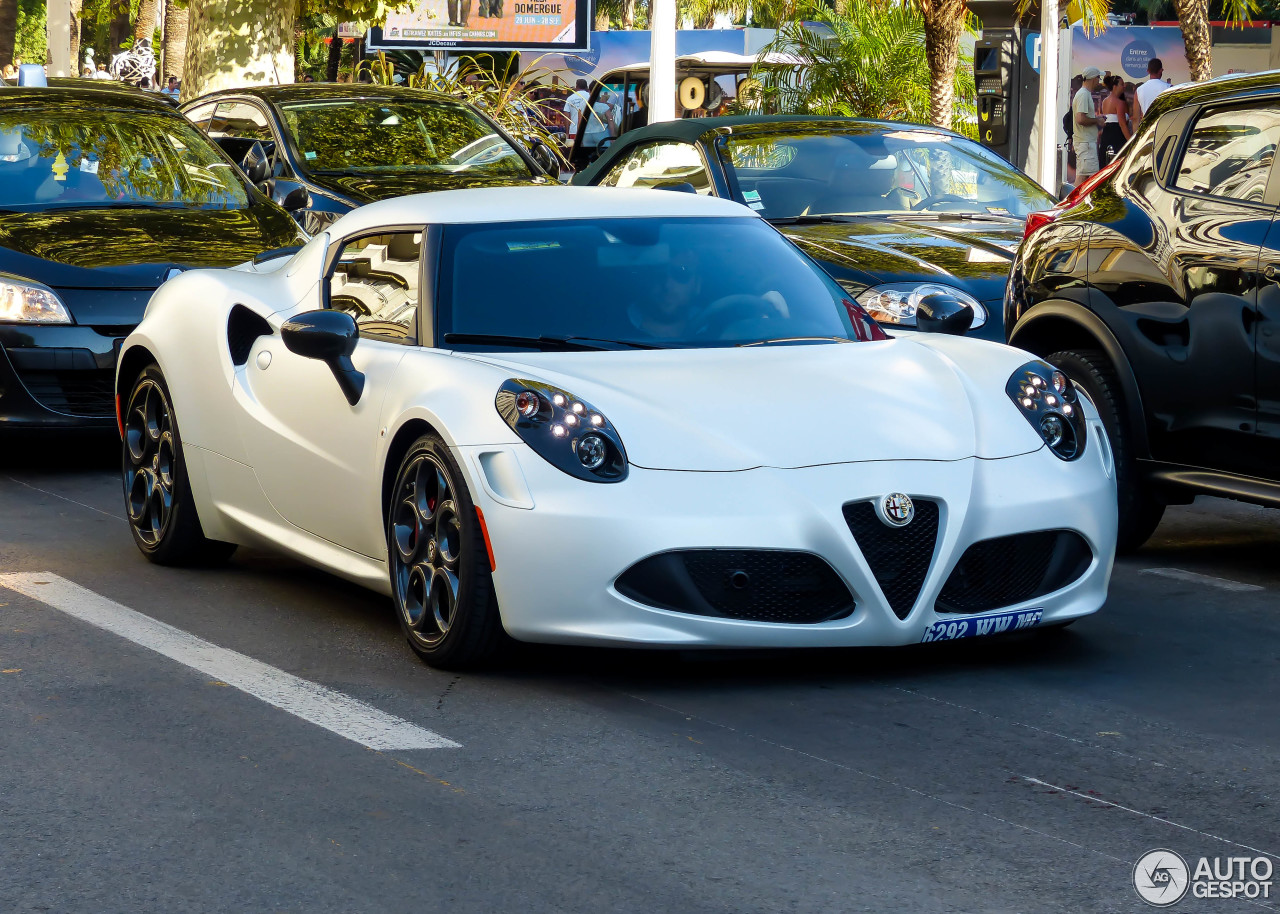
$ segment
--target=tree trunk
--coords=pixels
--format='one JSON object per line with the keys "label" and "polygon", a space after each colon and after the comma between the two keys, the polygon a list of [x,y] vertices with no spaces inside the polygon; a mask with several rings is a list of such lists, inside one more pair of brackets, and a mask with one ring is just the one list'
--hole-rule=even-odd
{"label": "tree trunk", "polygon": [[178,6],[174,0],[168,0],[165,9],[163,48],[163,78],[166,84],[168,77],[173,76],[182,81],[184,75],[188,28],[189,10]]}
{"label": "tree trunk", "polygon": [[143,38],[154,47],[154,41],[158,15],[158,0],[141,0],[133,31],[135,47]]}
{"label": "tree trunk", "polygon": [[1208,14],[1208,0],[1174,0],[1174,5],[1184,40],[1186,57],[1192,81],[1202,81],[1212,78],[1211,37]]}
{"label": "tree trunk", "polygon": [[182,100],[186,101],[219,89],[258,85],[273,85],[291,81],[294,71],[293,48],[293,27],[296,4],[275,2],[271,0],[191,0]]}
{"label": "tree trunk", "polygon": [[922,4],[925,30],[925,54],[930,73],[930,121],[935,126],[948,129],[952,127],[955,75],[958,64],[960,39],[963,33],[966,9],[965,0],[930,0]]}
{"label": "tree trunk", "polygon": [[622,29],[627,30],[634,29],[635,25],[636,0],[622,0],[621,17]]}
{"label": "tree trunk", "polygon": [[18,0],[0,0],[0,66],[7,66],[13,62],[13,56],[17,25],[18,9]]}
{"label": "tree trunk", "polygon": [[69,31],[70,47],[70,73],[74,76],[80,76],[84,64],[79,60],[81,41],[82,10],[83,0],[70,0],[70,27]]}
{"label": "tree trunk", "polygon": [[342,53],[342,40],[339,34],[340,26],[335,26],[329,45],[325,77],[326,81],[332,83],[337,82],[338,78]]}

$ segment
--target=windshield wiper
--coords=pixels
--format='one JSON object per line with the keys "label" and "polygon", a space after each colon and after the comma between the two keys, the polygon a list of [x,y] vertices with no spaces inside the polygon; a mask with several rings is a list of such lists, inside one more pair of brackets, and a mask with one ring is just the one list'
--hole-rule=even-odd
{"label": "windshield wiper", "polygon": [[854,221],[859,219],[878,216],[880,214],[805,214],[796,216],[765,218],[768,223],[776,225],[837,223]]}
{"label": "windshield wiper", "polygon": [[659,347],[645,343],[632,341],[597,339],[574,336],[554,336],[544,335],[536,337],[493,334],[445,333],[442,342],[460,344],[489,344],[505,346],[550,349],[560,349],[570,351],[611,351],[619,348],[636,349],[655,349]]}
{"label": "windshield wiper", "polygon": [[924,219],[930,219],[936,221],[955,221],[988,220],[1021,224],[1024,220],[1019,217],[1011,215],[980,212],[922,212],[898,212],[885,214],[885,218],[897,221],[912,221]]}
{"label": "windshield wiper", "polygon": [[842,337],[826,336],[797,336],[795,337],[785,337],[737,344],[738,348],[751,347],[778,344],[820,342],[852,343],[854,340]]}

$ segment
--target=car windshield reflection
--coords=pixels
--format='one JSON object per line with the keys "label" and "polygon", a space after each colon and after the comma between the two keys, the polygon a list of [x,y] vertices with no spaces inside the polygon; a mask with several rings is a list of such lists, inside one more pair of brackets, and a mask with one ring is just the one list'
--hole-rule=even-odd
{"label": "car windshield reflection", "polygon": [[444,230],[438,309],[443,339],[469,349],[550,348],[704,348],[776,341],[822,343],[883,338],[882,332],[833,280],[765,222],[752,218],[648,218],[541,221],[447,226]]}
{"label": "car windshield reflection", "polygon": [[729,136],[721,141],[725,155],[721,157],[736,179],[741,201],[771,219],[794,219],[801,216],[965,213],[1018,218],[1053,206],[1052,197],[1006,162],[973,142],[948,134],[923,130],[875,130],[862,131]]}

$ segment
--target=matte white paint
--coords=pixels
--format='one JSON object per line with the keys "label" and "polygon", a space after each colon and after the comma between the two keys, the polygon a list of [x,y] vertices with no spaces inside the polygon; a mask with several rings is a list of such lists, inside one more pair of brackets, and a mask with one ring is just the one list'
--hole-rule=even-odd
{"label": "matte white paint", "polygon": [[329,688],[295,676],[237,652],[222,648],[187,632],[133,610],[56,575],[43,573],[0,573],[0,585],[147,648],[345,738],[375,750],[394,750],[460,748],[458,743]]}

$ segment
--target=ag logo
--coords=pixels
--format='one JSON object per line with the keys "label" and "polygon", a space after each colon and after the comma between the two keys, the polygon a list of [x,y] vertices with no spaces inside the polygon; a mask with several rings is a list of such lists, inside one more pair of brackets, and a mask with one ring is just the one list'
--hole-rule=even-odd
{"label": "ag logo", "polygon": [[914,506],[910,497],[903,493],[891,493],[882,497],[877,505],[877,512],[882,522],[892,527],[903,527],[909,524],[914,518]]}
{"label": "ag logo", "polygon": [[1133,884],[1141,899],[1151,905],[1161,907],[1173,906],[1184,897],[1188,890],[1190,873],[1186,861],[1174,851],[1158,849],[1144,854],[1133,867]]}

